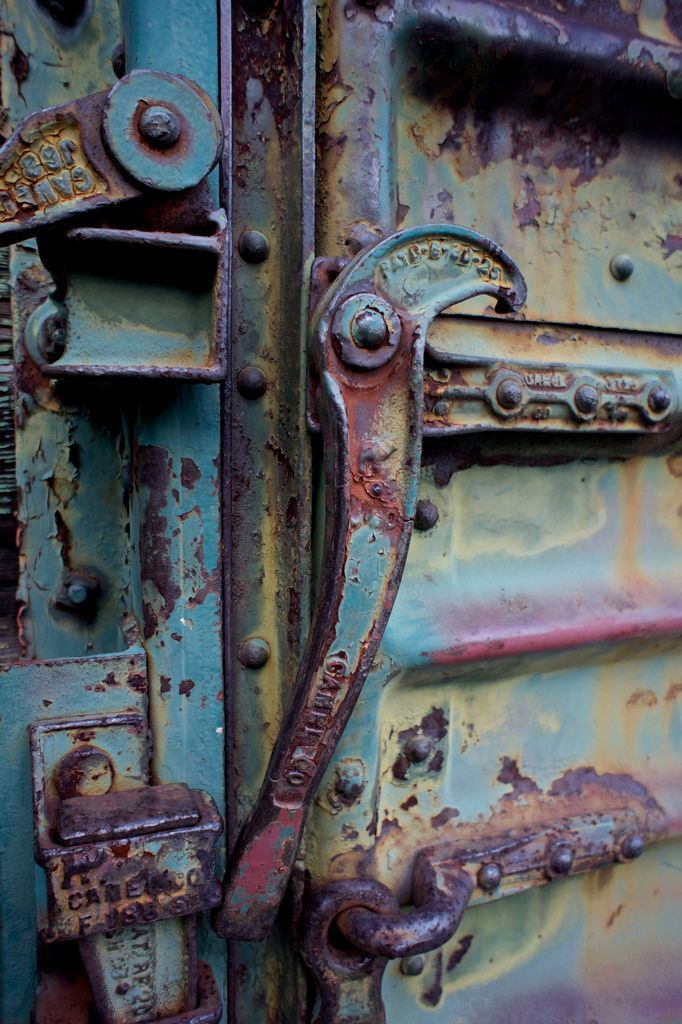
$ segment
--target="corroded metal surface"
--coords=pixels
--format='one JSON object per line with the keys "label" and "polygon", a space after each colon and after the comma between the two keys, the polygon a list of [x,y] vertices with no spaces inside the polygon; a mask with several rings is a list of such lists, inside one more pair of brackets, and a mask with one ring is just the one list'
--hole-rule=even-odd
{"label": "corroded metal surface", "polygon": [[317,608],[295,686],[294,698],[276,746],[255,809],[242,835],[226,881],[225,900],[218,919],[224,932],[243,938],[263,938],[271,925],[299,847],[308,806],[361,690],[373,660],[399,584],[410,537],[416,501],[415,487],[421,452],[423,352],[428,325],[437,311],[480,294],[495,296],[499,313],[518,308],[525,299],[525,283],[514,262],[491,241],[460,228],[441,225],[398,233],[368,249],[347,266],[315,308],[311,331],[311,355],[317,413],[322,426],[325,463],[326,522],[324,564]]}

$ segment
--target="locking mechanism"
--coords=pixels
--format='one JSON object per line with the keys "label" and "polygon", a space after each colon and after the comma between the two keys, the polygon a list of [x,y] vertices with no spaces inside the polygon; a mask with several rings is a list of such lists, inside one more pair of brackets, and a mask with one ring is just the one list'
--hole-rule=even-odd
{"label": "locking mechanism", "polygon": [[195,914],[218,904],[221,889],[215,875],[215,845],[223,827],[216,806],[208,794],[179,783],[150,786],[148,778],[149,749],[146,716],[136,711],[113,715],[38,722],[30,728],[35,813],[36,859],[44,870],[47,889],[46,909],[38,930],[45,943],[77,940],[101,1024],[129,1024],[130,1020],[209,1024],[220,1019],[221,1003],[209,968],[196,960]]}
{"label": "locking mechanism", "polygon": [[48,377],[138,376],[210,381],[225,377],[225,273],[227,224],[223,211],[215,211],[206,177],[216,164],[223,144],[220,117],[210,98],[194,83],[180,76],[138,69],[121,79],[111,90],[29,115],[0,149],[0,245],[37,235],[41,258],[54,277],[55,288],[50,298],[35,309],[27,324],[25,345],[29,355]]}

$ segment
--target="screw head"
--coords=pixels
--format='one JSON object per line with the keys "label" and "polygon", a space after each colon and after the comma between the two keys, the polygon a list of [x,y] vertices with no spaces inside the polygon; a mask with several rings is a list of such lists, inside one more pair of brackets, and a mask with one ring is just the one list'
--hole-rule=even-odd
{"label": "screw head", "polygon": [[270,647],[266,640],[258,637],[254,637],[248,639],[242,643],[239,649],[239,660],[244,668],[260,668],[267,662],[270,656]]}
{"label": "screw head", "polygon": [[253,366],[245,366],[238,372],[236,383],[239,394],[248,399],[255,399],[261,397],[267,389],[267,379],[264,373],[260,368]]}
{"label": "screw head", "polygon": [[378,309],[366,308],[358,313],[353,319],[351,325],[351,336],[354,343],[359,347],[373,351],[385,344],[389,336],[389,329],[384,317]]}
{"label": "screw head", "polygon": [[409,738],[405,744],[404,749],[404,754],[411,763],[422,763],[428,758],[432,751],[433,745],[429,737],[422,735],[417,735]]}
{"label": "screw head", "polygon": [[574,400],[576,409],[585,416],[595,416],[598,409],[599,401],[599,393],[593,385],[587,384],[583,384],[575,392]]}
{"label": "screw head", "polygon": [[610,260],[610,272],[616,281],[623,282],[631,277],[635,269],[634,262],[630,256],[626,254],[617,254]]}
{"label": "screw head", "polygon": [[400,970],[403,975],[408,976],[418,976],[423,972],[425,964],[425,957],[419,953],[411,956],[403,957],[400,962]]}
{"label": "screw head", "polygon": [[269,254],[269,242],[266,236],[260,231],[250,229],[243,231],[239,238],[238,245],[238,250],[243,259],[247,262],[253,264],[257,264],[266,260]]}
{"label": "screw head", "polygon": [[477,879],[479,887],[487,892],[491,892],[498,888],[502,879],[502,870],[500,865],[494,862],[483,865],[478,872]]}
{"label": "screw head", "polygon": [[672,395],[668,389],[661,385],[656,385],[650,391],[648,397],[648,403],[649,407],[653,412],[658,413],[666,411],[672,403]]}
{"label": "screw head", "polygon": [[439,518],[439,512],[436,506],[431,501],[423,499],[417,502],[414,521],[414,528],[420,531],[427,531],[434,527]]}
{"label": "screw head", "polygon": [[175,145],[181,135],[181,124],[175,113],[166,107],[159,105],[152,105],[145,108],[140,117],[138,126],[140,134],[149,145],[157,149],[167,149]]}
{"label": "screw head", "polygon": [[569,873],[573,865],[574,857],[574,853],[570,846],[564,843],[559,843],[554,845],[550,851],[549,860],[549,866],[553,874],[565,874]]}
{"label": "screw head", "polygon": [[621,854],[627,859],[634,859],[638,857],[642,854],[645,845],[643,837],[638,834],[632,834],[625,837],[621,846]]}
{"label": "screw head", "polygon": [[523,390],[519,382],[513,378],[507,378],[500,383],[497,388],[496,395],[497,401],[502,408],[509,410],[513,409],[520,405],[523,399]]}

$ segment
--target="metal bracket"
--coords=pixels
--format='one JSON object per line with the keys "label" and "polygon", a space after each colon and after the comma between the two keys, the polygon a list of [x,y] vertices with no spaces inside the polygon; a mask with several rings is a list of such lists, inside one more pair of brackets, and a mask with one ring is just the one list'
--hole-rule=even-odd
{"label": "metal bracket", "polygon": [[518,308],[525,299],[525,282],[512,260],[489,239],[460,227],[446,225],[400,231],[361,253],[342,270],[316,308],[311,325],[311,361],[324,446],[326,509],[324,572],[316,602],[317,609],[295,685],[294,696],[270,762],[257,804],[235,848],[237,852],[226,877],[224,901],[215,923],[221,934],[258,940],[267,933],[279,906],[300,842],[309,805],[370,670],[400,582],[412,529],[420,464],[423,411],[423,354],[429,323],[439,311],[479,294],[493,295],[500,313]]}
{"label": "metal bracket", "polygon": [[[210,98],[198,86],[183,77],[142,69],[123,77],[111,90],[27,116],[0,151],[0,245],[38,234],[41,258],[56,280],[55,292],[31,317],[26,329],[26,350],[46,376],[166,377],[202,381],[221,380],[225,375],[227,223],[224,211],[212,211],[209,192],[202,183],[217,161],[222,145],[221,119]],[[94,226],[92,220],[131,200],[142,199],[126,222]],[[92,226],[60,230],[60,224],[87,218]]]}

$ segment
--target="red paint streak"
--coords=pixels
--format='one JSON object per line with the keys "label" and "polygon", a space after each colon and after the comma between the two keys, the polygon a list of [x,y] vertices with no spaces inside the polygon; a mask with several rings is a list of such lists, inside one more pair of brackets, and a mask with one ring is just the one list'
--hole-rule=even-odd
{"label": "red paint streak", "polygon": [[431,664],[448,665],[569,649],[647,637],[652,638],[682,635],[682,613],[668,609],[651,607],[642,611],[624,612],[620,615],[579,621],[563,626],[549,624],[544,630],[535,623],[529,623],[526,627],[522,625],[513,631],[501,629],[497,633],[492,631],[485,636],[468,640],[464,639],[455,646],[428,654]]}

